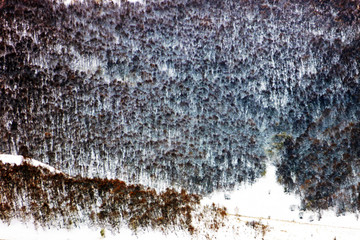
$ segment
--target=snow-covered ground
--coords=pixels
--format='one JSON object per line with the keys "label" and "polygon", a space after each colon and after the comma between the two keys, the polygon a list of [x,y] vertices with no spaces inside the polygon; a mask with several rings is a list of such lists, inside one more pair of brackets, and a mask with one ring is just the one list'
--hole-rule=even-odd
{"label": "snow-covered ground", "polygon": [[101,235],[102,228],[95,229],[84,226],[79,228],[68,230],[70,229],[47,229],[37,228],[32,224],[26,224],[19,221],[13,221],[10,225],[0,222],[0,240],[48,240],[77,240],[81,239],[92,240],[101,240],[99,239],[115,240],[124,239],[129,240],[142,239],[153,240],[186,239],[190,236],[185,233],[170,234],[166,235],[159,231],[144,232],[140,232],[136,234],[129,229],[125,228],[121,229],[121,233],[115,235],[105,229],[104,230],[104,236]]}
{"label": "snow-covered ground", "polygon": [[349,214],[337,217],[334,211],[329,210],[318,213],[310,211],[300,211],[300,198],[294,194],[289,194],[285,193],[283,188],[276,180],[276,168],[269,163],[267,167],[267,172],[265,176],[252,185],[243,185],[233,192],[217,192],[208,197],[203,199],[202,204],[208,204],[212,202],[226,207],[229,214],[235,221],[259,221],[263,224],[269,226],[269,231],[265,234],[265,239],[335,239],[360,239],[360,221],[357,214]]}
{"label": "snow-covered ground", "polygon": [[246,216],[273,218],[279,218],[289,220],[297,220],[299,215],[299,211],[291,211],[290,208],[297,209],[301,199],[297,196],[284,193],[283,187],[277,183],[275,174],[276,170],[274,166],[269,164],[266,174],[264,177],[258,180],[252,185],[245,184],[240,186],[234,192],[217,192],[202,201],[208,204],[212,202],[221,205],[225,205],[229,213],[234,214],[238,214]]}
{"label": "snow-covered ground", "polygon": [[[331,240],[335,239],[358,240],[360,235],[360,222],[355,214],[349,214],[344,216],[336,217],[333,211],[325,211],[321,212],[321,219],[318,219],[319,214],[312,212],[303,212],[299,210],[300,199],[296,195],[284,193],[283,188],[276,182],[275,167],[269,163],[267,169],[267,174],[252,185],[242,185],[232,192],[217,192],[203,199],[201,203],[202,207],[214,203],[220,206],[225,206],[229,214],[224,226],[217,232],[212,232],[206,229],[200,229],[206,233],[192,236],[186,232],[181,231],[165,234],[159,231],[147,231],[134,233],[130,230],[125,228],[121,230],[119,234],[113,235],[109,231],[105,229],[105,238],[100,233],[101,229],[89,228],[86,226],[74,229],[44,229],[35,227],[33,224],[17,221],[13,221],[9,224],[0,222],[0,239],[12,240],[23,239],[33,240],[50,239],[57,239],[61,240],[72,239],[86,239],[90,240],[101,239],[154,239],[158,240],[165,239],[169,240],[174,239],[203,239],[207,235],[213,239],[265,239],[273,240],[288,239],[296,240],[299,239],[327,239]],[[51,167],[32,159],[25,159],[21,156],[15,156],[0,154],[0,160],[5,163],[16,164],[21,164],[22,161],[26,161],[35,166],[41,166],[53,171],[58,171]],[[259,222],[266,227],[265,231],[255,230],[248,223],[253,221]],[[201,228],[202,223],[196,225]]]}
{"label": "snow-covered ground", "polygon": [[37,160],[29,158],[24,158],[23,156],[19,155],[1,154],[0,155],[0,161],[4,162],[2,163],[7,163],[12,164],[19,165],[25,162],[33,166],[37,167],[39,166],[49,170],[50,172],[57,173],[61,173],[61,171],[57,170],[53,167],[43,163]]}
{"label": "snow-covered ground", "polygon": [[[83,0],[59,0],[57,1],[62,2],[66,5],[73,4],[77,2],[83,2]],[[111,1],[115,3],[116,4],[121,5],[121,0],[105,0],[107,1]],[[145,1],[143,0],[127,0],[130,2],[138,2],[142,4]],[[102,2],[104,0],[98,0],[98,2]]]}

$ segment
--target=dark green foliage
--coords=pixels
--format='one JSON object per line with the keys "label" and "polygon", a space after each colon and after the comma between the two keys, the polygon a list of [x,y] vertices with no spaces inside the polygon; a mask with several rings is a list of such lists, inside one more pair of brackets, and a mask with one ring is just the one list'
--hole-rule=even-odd
{"label": "dark green foliage", "polygon": [[[111,177],[125,179],[131,183],[139,183],[140,173],[144,173],[150,178],[163,179],[197,193],[209,192],[221,188],[231,188],[239,181],[254,181],[265,168],[265,155],[261,150],[261,140],[258,126],[251,118],[239,116],[239,112],[250,110],[257,116],[255,109],[261,105],[254,102],[254,95],[242,98],[240,94],[230,92],[234,88],[242,88],[239,78],[230,74],[229,61],[219,57],[208,62],[202,60],[214,44],[204,39],[199,39],[195,46],[189,45],[200,57],[185,59],[179,46],[166,50],[157,36],[172,41],[186,39],[171,32],[177,26],[182,29],[188,25],[187,17],[197,9],[205,13],[212,5],[204,1],[153,1],[144,6],[135,6],[125,0],[120,7],[111,3],[98,3],[92,0],[76,3],[67,7],[62,4],[56,4],[49,0],[40,1],[18,0],[8,2],[1,12],[0,23],[4,43],[0,47],[3,53],[0,57],[0,146],[1,152],[22,154],[26,157],[32,157],[72,175],[105,177],[109,173]],[[216,26],[205,18],[196,20],[195,28],[202,34],[216,30]],[[162,64],[176,70],[176,76],[170,77],[160,68]],[[95,68],[82,66],[95,59],[100,63]],[[202,78],[198,81],[195,75],[208,74],[212,79]],[[136,42],[139,46],[138,50],[133,49],[129,42]],[[218,57],[226,51],[218,45]],[[221,37],[217,36],[215,42],[220,43]],[[191,38],[192,31],[185,32]],[[213,72],[221,76],[215,78]]]}
{"label": "dark green foliage", "polygon": [[[300,194],[303,199],[303,207],[307,209],[326,209],[330,207],[335,207],[340,214],[346,211],[357,212],[360,208],[359,196],[360,190],[358,185],[360,170],[360,140],[359,135],[360,127],[360,123],[346,123],[327,128],[323,131],[318,131],[321,123],[315,124],[302,135],[285,145],[282,157],[282,161],[278,167],[277,173],[280,180],[289,190],[295,190]],[[311,137],[308,133],[312,132]]]}
{"label": "dark green foliage", "polygon": [[[71,175],[121,178],[130,183],[138,183],[144,175],[153,183],[162,180],[197,193],[229,188],[242,181],[252,182],[264,172],[265,164],[264,143],[276,133],[285,132],[294,137],[281,139],[275,147],[284,154],[278,170],[280,180],[290,190],[300,191],[308,207],[326,208],[337,204],[341,209],[339,190],[345,191],[352,198],[343,202],[352,212],[358,205],[354,199],[358,199],[357,180],[350,173],[358,173],[358,131],[350,126],[349,131],[345,130],[348,124],[359,121],[360,111],[359,64],[360,60],[359,11],[356,1],[346,0],[267,1],[259,0],[222,1],[182,0],[148,1],[145,6],[124,1],[120,6],[88,0],[67,6],[50,1],[2,0],[0,4],[0,34],[3,40],[0,45],[0,152],[19,153],[52,165]],[[88,198],[105,197],[114,187],[119,189],[119,195],[114,201],[125,201],[121,184],[99,181],[99,191],[89,189]],[[106,203],[89,218],[104,221],[112,215],[129,216],[128,211],[115,209]],[[73,203],[83,201],[71,184],[64,184],[64,190],[72,194],[67,197],[68,209],[75,213],[79,206]],[[141,211],[129,220],[134,229],[141,224],[149,225],[149,213]],[[41,214],[48,212],[52,205],[36,205],[31,206]],[[133,201],[141,204],[141,190],[133,189]],[[169,210],[165,206],[159,221],[167,221]],[[36,194],[38,188],[36,184],[29,187],[31,194]],[[321,134],[328,129],[336,139]],[[84,180],[81,186],[92,185]],[[171,201],[170,206],[182,209]]]}

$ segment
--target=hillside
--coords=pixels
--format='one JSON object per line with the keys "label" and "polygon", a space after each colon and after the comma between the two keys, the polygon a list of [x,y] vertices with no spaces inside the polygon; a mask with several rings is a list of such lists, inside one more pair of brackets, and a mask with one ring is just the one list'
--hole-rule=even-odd
{"label": "hillside", "polygon": [[[228,192],[257,183],[272,169],[285,192],[299,197],[299,211],[334,211],[337,216],[360,213],[360,90],[359,86],[360,42],[360,2],[351,0],[306,0],[302,1],[288,0],[179,0],[109,1],[93,0],[71,1],[49,0],[1,0],[0,5],[0,153],[24,156],[56,169],[59,173],[42,176],[43,170],[26,165],[12,166],[2,165],[2,194],[9,194],[0,204],[13,213],[3,219],[31,216],[45,210],[39,205],[33,212],[29,206],[38,198],[26,200],[25,216],[14,199],[23,199],[31,193],[27,186],[35,184],[37,192],[51,205],[53,196],[58,201],[70,201],[66,214],[75,207],[88,222],[110,224],[112,220],[100,213],[118,204],[139,207],[138,203],[111,202],[95,211],[97,218],[92,220],[89,208],[120,186],[130,192],[141,192],[147,204],[153,200],[161,210],[164,199],[161,194],[174,194],[179,204],[197,205],[198,201],[183,202],[178,199],[187,196],[208,196],[219,191]],[[83,188],[84,198],[65,200],[67,194],[59,194],[60,188]],[[187,215],[178,208],[172,218],[185,229],[191,229]],[[60,204],[51,219],[62,219],[64,227],[69,225],[69,217],[61,218]],[[106,189],[103,196],[91,198],[89,189]],[[145,226],[162,226],[163,222],[152,223],[156,215],[145,219]],[[127,225],[132,223],[131,217],[119,210]],[[16,186],[7,184],[11,181],[21,184],[20,191],[16,193]],[[24,176],[28,171],[41,177],[35,179]],[[54,220],[42,219],[49,224]],[[48,188],[55,190],[48,194]]]}

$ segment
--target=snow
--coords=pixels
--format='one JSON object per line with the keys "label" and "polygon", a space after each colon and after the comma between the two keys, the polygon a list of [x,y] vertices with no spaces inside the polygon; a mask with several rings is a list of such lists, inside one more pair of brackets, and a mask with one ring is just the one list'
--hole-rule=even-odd
{"label": "snow", "polygon": [[[267,172],[265,176],[257,181],[255,184],[251,185],[246,184],[241,186],[235,191],[229,193],[219,192],[215,193],[209,198],[203,199],[204,203],[210,204],[212,202],[216,203],[220,205],[225,205],[230,213],[235,214],[239,214],[249,216],[260,217],[281,218],[285,217],[286,220],[293,220],[299,217],[298,216],[295,211],[290,211],[290,206],[299,205],[301,199],[295,195],[285,194],[282,186],[276,183],[276,178],[275,174],[276,170],[272,164],[267,167]],[[225,201],[225,196],[230,199]],[[249,206],[254,206],[253,208],[249,208]]]}
{"label": "snow", "polygon": [[330,210],[320,212],[304,211],[300,211],[300,197],[293,194],[285,193],[283,188],[276,180],[276,168],[270,163],[268,163],[266,175],[252,185],[246,184],[239,186],[237,190],[230,192],[219,191],[203,199],[201,204],[209,204],[213,202],[221,206],[225,206],[230,216],[238,221],[259,221],[263,224],[269,226],[270,231],[266,233],[266,239],[335,239],[359,239],[360,233],[360,222],[357,214],[349,214],[337,217],[334,211]]}
{"label": "snow", "polygon": [[10,225],[0,222],[0,239],[11,240],[20,240],[24,239],[31,240],[46,240],[50,239],[55,240],[76,240],[80,239],[95,240],[105,239],[110,240],[120,239],[118,238],[131,240],[134,239],[144,239],[145,236],[149,240],[154,239],[158,240],[175,239],[184,239],[184,235],[177,235],[174,233],[166,235],[159,231],[155,231],[144,233],[145,232],[134,234],[130,229],[126,228],[121,229],[121,234],[112,234],[109,230],[104,229],[105,235],[103,238],[101,235],[101,228],[91,228],[84,226],[74,229],[49,229],[37,228],[32,224],[26,224],[19,221],[12,221]]}
{"label": "snow", "polygon": [[[77,2],[82,2],[85,0],[59,0],[59,1],[64,3],[66,5],[73,4]],[[143,4],[143,0],[127,0],[130,2],[134,3],[138,2],[142,4]],[[120,5],[121,1],[122,0],[106,0],[110,2],[111,1],[115,3],[116,4]],[[101,0],[98,1],[101,2]]]}
{"label": "snow", "polygon": [[24,158],[23,156],[19,155],[1,154],[0,155],[0,161],[1,161],[6,164],[7,163],[11,164],[12,165],[19,165],[25,162],[33,166],[37,167],[39,166],[48,170],[53,173],[61,173],[61,171],[57,170],[53,167],[43,163],[37,160],[32,159],[28,158]]}
{"label": "snow", "polygon": [[12,165],[20,165],[24,159],[23,156],[19,155],[2,154],[0,154],[0,162],[1,160],[4,164],[8,163]]}
{"label": "snow", "polygon": [[[105,229],[105,237],[101,236],[101,228],[84,226],[71,229],[44,229],[33,225],[30,221],[26,223],[13,219],[10,224],[0,221],[0,239],[11,240],[26,239],[31,240],[54,239],[64,240],[81,239],[95,240],[100,239],[146,239],[150,240],[193,239],[205,239],[206,235],[212,239],[265,239],[272,240],[291,239],[295,240],[322,239],[337,239],[356,240],[360,234],[360,223],[357,215],[353,214],[337,217],[334,212],[330,210],[321,212],[321,219],[317,219],[320,214],[309,211],[303,212],[299,210],[300,198],[294,194],[285,193],[282,186],[277,183],[275,173],[277,168],[268,162],[266,175],[252,185],[244,184],[232,192],[218,191],[202,199],[200,209],[213,203],[219,206],[225,206],[229,214],[224,226],[220,228],[218,232],[212,232],[200,222],[194,225],[199,229],[199,234],[191,236],[188,232],[176,231],[166,234],[158,230],[148,230],[135,233],[124,226],[115,236],[109,230]],[[25,159],[21,156],[0,154],[0,162],[18,165],[25,161],[34,166],[42,166],[53,172],[59,172],[54,168],[33,159]],[[268,228],[264,233],[251,227],[247,223],[252,221],[259,222]]]}

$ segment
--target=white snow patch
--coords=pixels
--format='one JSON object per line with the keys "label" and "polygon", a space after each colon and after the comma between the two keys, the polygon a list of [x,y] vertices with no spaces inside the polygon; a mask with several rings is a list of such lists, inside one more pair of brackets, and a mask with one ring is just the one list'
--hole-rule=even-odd
{"label": "white snow patch", "polygon": [[291,239],[295,240],[300,239],[335,239],[359,239],[360,233],[360,222],[358,219],[358,215],[349,213],[344,216],[337,217],[335,211],[331,210],[316,212],[300,210],[300,197],[294,194],[285,193],[283,187],[276,181],[276,167],[269,163],[266,170],[266,174],[263,178],[259,179],[252,185],[244,184],[238,187],[238,189],[231,192],[218,191],[203,199],[201,205],[215,203],[221,207],[226,207],[230,217],[242,222],[258,221],[265,225],[269,226],[270,231],[266,233],[265,239]]}
{"label": "white snow patch", "polygon": [[8,163],[14,165],[19,165],[26,162],[27,163],[35,167],[37,167],[39,166],[48,170],[53,173],[62,173],[61,171],[57,170],[53,167],[47,164],[40,162],[40,161],[28,158],[24,158],[23,156],[19,155],[1,154],[0,155],[0,162],[1,160],[4,164]]}
{"label": "white snow patch", "polygon": [[[56,240],[77,240],[81,239],[92,240],[102,240],[100,239],[113,240],[123,239],[132,240],[144,239],[151,240],[190,239],[190,234],[183,231],[176,232],[166,234],[158,230],[142,231],[135,233],[130,229],[125,227],[121,228],[120,233],[114,234],[108,229],[96,228],[90,228],[84,225],[77,228],[69,229],[54,229],[56,228],[47,229],[35,226],[34,224],[26,223],[16,220],[14,220],[9,224],[0,221],[0,239],[9,240],[49,240],[47,239]],[[105,236],[100,235],[102,230],[104,230]]]}
{"label": "white snow patch", "polygon": [[[62,2],[66,5],[75,4],[77,2],[84,2],[84,0],[59,0],[57,1]],[[112,2],[116,4],[121,5],[121,0],[98,0],[98,2]],[[141,4],[145,3],[144,2],[144,0],[128,0],[128,2],[130,2],[134,3],[139,2]]]}
{"label": "white snow patch", "polygon": [[23,156],[19,155],[2,154],[0,154],[0,162],[1,160],[4,164],[8,163],[12,165],[20,165],[24,159]]}
{"label": "white snow patch", "polygon": [[290,207],[297,206],[294,208],[298,209],[300,202],[300,198],[297,196],[284,193],[283,187],[277,183],[275,174],[276,170],[275,166],[269,164],[266,170],[266,175],[262,178],[258,179],[253,185],[246,184],[239,186],[237,190],[230,192],[224,192],[220,191],[215,193],[210,196],[203,199],[203,204],[210,204],[213,202],[220,205],[224,205],[227,209],[229,213],[257,217],[284,218],[287,220],[293,220],[298,219],[298,212],[292,211],[291,212]]}

